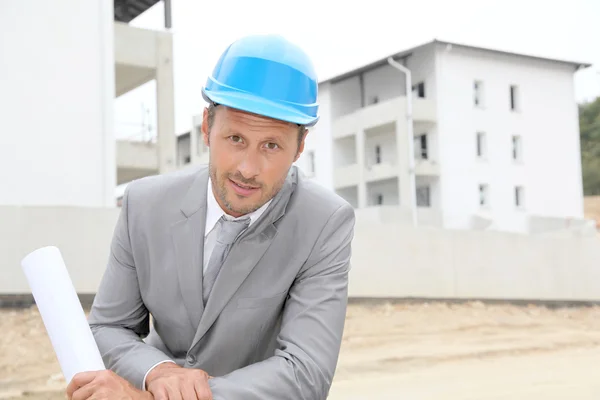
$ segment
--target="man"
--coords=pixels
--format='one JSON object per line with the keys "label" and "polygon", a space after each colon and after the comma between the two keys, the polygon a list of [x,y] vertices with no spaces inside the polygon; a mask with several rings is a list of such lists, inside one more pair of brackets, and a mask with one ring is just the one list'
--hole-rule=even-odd
{"label": "man", "polygon": [[318,121],[317,83],[311,61],[300,49],[279,36],[249,36],[233,43],[222,55],[202,92],[209,104],[202,123],[203,139],[210,149],[210,166],[138,180],[128,185],[112,243],[109,262],[90,314],[90,324],[109,372],[85,372],[76,376],[67,389],[69,399],[79,399],[321,400],[327,397],[336,367],[344,326],[354,213],[352,207],[336,195],[303,178],[293,164],[303,151],[307,129]]}

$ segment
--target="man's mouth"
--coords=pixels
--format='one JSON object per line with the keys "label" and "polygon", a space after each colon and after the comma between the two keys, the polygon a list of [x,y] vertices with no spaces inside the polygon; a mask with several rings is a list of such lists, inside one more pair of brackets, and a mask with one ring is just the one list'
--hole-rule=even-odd
{"label": "man's mouth", "polygon": [[260,188],[255,186],[250,185],[246,185],[229,179],[231,185],[237,194],[244,196],[246,196],[250,195]]}
{"label": "man's mouth", "polygon": [[232,180],[233,183],[238,186],[245,189],[258,189],[258,187],[249,185],[245,185]]}

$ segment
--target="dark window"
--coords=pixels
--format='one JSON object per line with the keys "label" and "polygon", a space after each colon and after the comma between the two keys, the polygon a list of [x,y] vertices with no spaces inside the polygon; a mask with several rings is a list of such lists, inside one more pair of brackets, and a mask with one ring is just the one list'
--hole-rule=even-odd
{"label": "dark window", "polygon": [[416,190],[417,202],[417,206],[422,207],[429,207],[431,206],[430,195],[430,187],[428,186],[424,186],[422,187],[418,187]]}
{"label": "dark window", "polygon": [[425,98],[425,83],[423,82],[419,82],[419,83],[413,86],[413,90],[416,94],[418,98]]}
{"label": "dark window", "polygon": [[510,88],[510,108],[513,112],[514,111],[518,110],[518,98],[517,100],[518,93],[518,89],[516,85],[511,85]]}

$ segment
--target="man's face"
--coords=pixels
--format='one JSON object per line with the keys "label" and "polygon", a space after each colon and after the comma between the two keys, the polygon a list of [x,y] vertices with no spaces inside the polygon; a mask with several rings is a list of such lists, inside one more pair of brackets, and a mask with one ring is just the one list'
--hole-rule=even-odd
{"label": "man's face", "polygon": [[205,108],[202,129],[204,141],[210,148],[209,170],[215,196],[221,207],[229,214],[236,217],[255,211],[275,196],[282,186],[292,165],[299,157],[304,147],[304,137],[298,146],[298,126],[289,123],[239,111],[218,105],[215,110],[214,121],[209,133],[208,120],[208,112]]}

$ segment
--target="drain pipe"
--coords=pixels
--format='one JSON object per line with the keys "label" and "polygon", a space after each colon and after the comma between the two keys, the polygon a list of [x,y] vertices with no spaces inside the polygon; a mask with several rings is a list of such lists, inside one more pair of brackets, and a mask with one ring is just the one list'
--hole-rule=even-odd
{"label": "drain pipe", "polygon": [[403,65],[397,62],[392,57],[388,57],[388,62],[391,66],[403,72],[405,76],[406,94],[406,112],[408,140],[409,181],[410,185],[411,208],[413,227],[418,225],[417,216],[416,189],[415,167],[414,148],[414,137],[412,111],[412,91],[411,74],[410,70]]}
{"label": "drain pipe", "polygon": [[164,10],[165,28],[169,31],[172,27],[172,13],[171,0],[163,0],[164,4]]}

